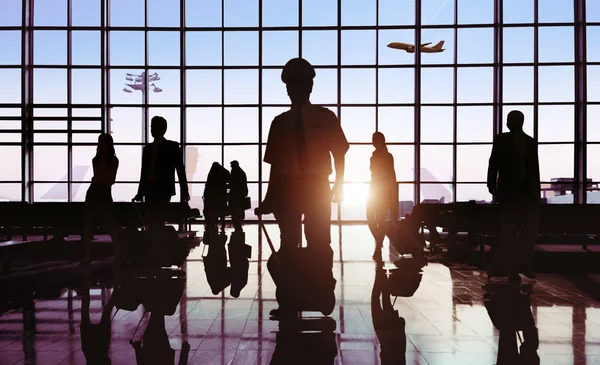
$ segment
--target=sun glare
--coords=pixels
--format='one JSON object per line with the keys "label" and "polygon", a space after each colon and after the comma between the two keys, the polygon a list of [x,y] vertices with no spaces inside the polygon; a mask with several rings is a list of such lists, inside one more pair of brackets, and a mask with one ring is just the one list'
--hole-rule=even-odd
{"label": "sun glare", "polygon": [[344,186],[344,202],[355,204],[366,204],[368,196],[368,184],[357,184],[345,183]]}

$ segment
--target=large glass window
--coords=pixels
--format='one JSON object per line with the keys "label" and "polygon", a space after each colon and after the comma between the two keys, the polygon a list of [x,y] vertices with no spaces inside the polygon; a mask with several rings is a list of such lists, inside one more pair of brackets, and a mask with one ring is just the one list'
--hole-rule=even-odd
{"label": "large glass window", "polygon": [[[593,1],[586,1],[587,61],[587,101],[575,100],[576,68],[574,2],[569,0],[537,1],[538,16],[534,15],[534,0],[502,0],[503,24],[494,24],[494,0],[421,0],[421,27],[415,30],[416,0],[343,0],[338,8],[338,0],[133,0],[123,1],[77,0],[35,1],[32,26],[22,27],[22,1],[5,0],[0,15],[0,80],[0,149],[21,156],[23,100],[31,102],[35,116],[32,152],[34,198],[41,201],[83,200],[86,185],[75,185],[75,180],[90,181],[91,171],[80,174],[89,164],[98,132],[105,130],[113,134],[119,156],[123,156],[114,195],[116,200],[128,200],[136,193],[143,144],[153,140],[149,129],[151,117],[162,114],[169,122],[167,137],[180,143],[189,157],[190,184],[194,187],[195,204],[201,204],[202,189],[211,163],[239,160],[250,178],[253,203],[264,193],[270,166],[261,161],[273,117],[289,109],[290,100],[281,78],[282,67],[290,58],[302,56],[317,67],[310,102],[323,105],[339,116],[342,127],[351,145],[347,158],[348,201],[342,207],[342,219],[364,218],[365,187],[370,178],[371,135],[375,130],[384,133],[394,158],[402,200],[442,199],[446,201],[488,200],[484,174],[495,131],[506,131],[506,115],[513,109],[525,113],[525,132],[539,140],[542,178],[573,177],[576,131],[575,114],[580,102],[587,102],[588,175],[598,181],[591,157],[600,141],[600,67],[597,46],[600,37],[600,7]],[[18,197],[26,182],[21,180],[22,157],[3,169],[10,172],[0,178],[6,188],[0,199]],[[420,43],[432,47],[443,41],[443,52],[422,52],[417,66],[415,53],[387,47],[393,41],[415,46],[415,35],[420,33]],[[21,55],[27,30],[33,32],[32,64]],[[30,79],[23,67],[31,67],[33,88],[23,88]],[[498,55],[493,48],[502,35],[502,46]],[[101,17],[104,4],[109,11],[106,23]],[[74,171],[73,181],[67,181],[67,171]],[[71,196],[65,195],[71,183]]]}

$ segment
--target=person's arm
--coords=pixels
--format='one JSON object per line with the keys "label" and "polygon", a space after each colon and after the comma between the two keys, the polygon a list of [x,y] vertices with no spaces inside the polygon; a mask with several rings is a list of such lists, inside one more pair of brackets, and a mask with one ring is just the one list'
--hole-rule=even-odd
{"label": "person's arm", "polygon": [[488,171],[487,176],[487,186],[490,194],[495,195],[497,186],[497,178],[499,169],[500,149],[500,135],[497,135],[494,139],[491,155],[489,159]]}
{"label": "person's arm", "polygon": [[341,202],[343,199],[343,186],[345,170],[345,155],[349,148],[349,144],[343,131],[339,120],[333,112],[329,111],[330,115],[330,150],[334,160],[335,176],[334,193],[333,202]]}
{"label": "person's arm", "polygon": [[533,143],[534,151],[534,157],[533,161],[535,184],[535,190],[537,193],[538,200],[539,199],[541,198],[541,181],[540,174],[539,161],[538,144],[534,139]]}
{"label": "person's arm", "polygon": [[392,221],[397,221],[399,218],[399,196],[398,189],[397,176],[395,170],[394,157],[390,152],[390,169],[393,185],[392,189],[393,189],[392,197],[393,203],[390,210],[390,216],[393,218]]}
{"label": "person's arm", "polygon": [[110,166],[109,176],[110,178],[110,183],[111,185],[115,183],[116,181],[116,177],[119,165],[119,159],[116,157],[115,156],[113,162]]}
{"label": "person's arm", "polygon": [[148,145],[143,147],[141,166],[140,181],[138,187],[138,191],[136,196],[135,196],[134,200],[141,201],[146,192],[147,176],[146,177],[148,165],[147,167],[148,155],[147,157],[148,151]]}
{"label": "person's arm", "polygon": [[247,176],[245,172],[243,170],[241,173],[242,177],[243,189],[242,188],[244,197],[248,196],[248,191]]}
{"label": "person's arm", "polygon": [[279,135],[277,130],[278,122],[278,117],[276,117],[271,124],[267,140],[264,157],[263,161],[271,165],[269,178],[266,192],[263,200],[255,210],[256,215],[268,214],[273,212],[273,206],[277,193],[275,192],[278,188],[277,164],[277,159],[280,152],[279,141]]}
{"label": "person's arm", "polygon": [[190,200],[187,178],[183,158],[183,152],[181,148],[178,144],[175,144],[176,150],[175,157],[176,169],[179,180],[181,197],[182,202],[186,202]]}

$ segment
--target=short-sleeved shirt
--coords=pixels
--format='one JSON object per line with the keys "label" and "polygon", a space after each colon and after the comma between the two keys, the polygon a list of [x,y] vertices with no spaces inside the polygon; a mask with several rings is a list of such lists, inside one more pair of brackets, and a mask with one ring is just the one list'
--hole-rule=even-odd
{"label": "short-sleeved shirt", "polygon": [[265,153],[264,162],[269,163],[273,172],[288,175],[298,175],[302,174],[313,175],[332,175],[332,167],[331,154],[342,155],[348,151],[349,145],[336,115],[330,109],[308,103],[301,106],[302,120],[305,136],[305,142],[306,168],[301,171],[297,149],[296,127],[298,107],[292,106],[291,110],[285,112],[276,117],[273,121],[270,128]]}

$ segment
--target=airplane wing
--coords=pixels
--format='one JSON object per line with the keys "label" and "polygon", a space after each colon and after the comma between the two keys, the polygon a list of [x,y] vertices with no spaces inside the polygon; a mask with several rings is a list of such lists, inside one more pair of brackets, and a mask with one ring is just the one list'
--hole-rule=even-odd
{"label": "airplane wing", "polygon": [[429,42],[427,43],[421,44],[421,47],[427,46],[433,43]]}

